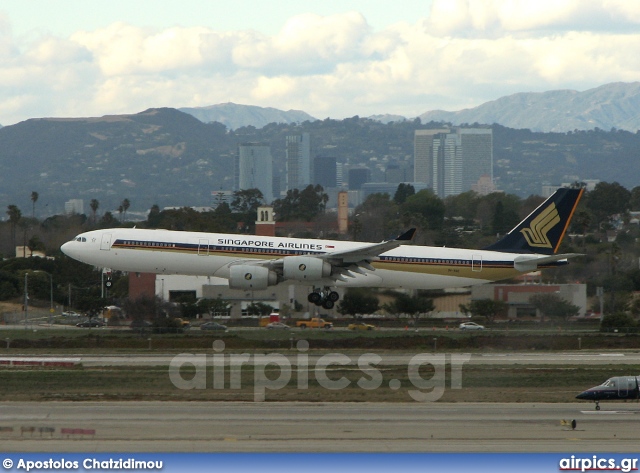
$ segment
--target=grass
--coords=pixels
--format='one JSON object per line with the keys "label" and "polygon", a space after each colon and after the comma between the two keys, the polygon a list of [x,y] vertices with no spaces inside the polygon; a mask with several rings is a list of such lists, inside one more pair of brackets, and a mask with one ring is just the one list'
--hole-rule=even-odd
{"label": "grass", "polygon": [[[52,369],[44,368],[0,368],[0,401],[51,401],[129,400],[210,401],[235,400],[250,401],[254,399],[254,379],[263,373],[271,380],[278,380],[281,375],[279,368],[272,365],[272,369],[256,372],[252,366],[244,366],[241,371],[240,389],[230,389],[231,372],[226,368],[224,389],[213,389],[213,369],[206,370],[206,389],[179,389],[171,381],[167,367],[132,368],[128,367]],[[628,365],[621,369],[610,366],[585,367],[579,366],[473,366],[462,366],[462,389],[451,389],[451,366],[444,368],[446,388],[440,400],[446,402],[572,402],[578,393],[603,381],[611,376],[639,372],[640,366]],[[349,380],[349,385],[344,389],[334,390],[321,386],[312,368],[308,374],[308,388],[300,389],[295,368],[287,385],[277,390],[266,390],[266,399],[270,401],[343,401],[406,402],[412,400],[408,391],[418,389],[405,367],[393,366],[376,366],[382,377],[380,387],[370,390],[360,388],[358,380],[368,381],[372,379],[371,372],[366,373],[355,366],[344,367],[333,365],[326,372],[328,378],[334,382],[342,378]],[[180,370],[181,378],[186,381],[192,380],[196,373],[194,367],[190,366]],[[427,366],[418,373],[421,379],[429,381],[434,375],[433,367]],[[391,380],[399,382],[399,390],[389,388]],[[420,392],[431,392],[426,388]]]}

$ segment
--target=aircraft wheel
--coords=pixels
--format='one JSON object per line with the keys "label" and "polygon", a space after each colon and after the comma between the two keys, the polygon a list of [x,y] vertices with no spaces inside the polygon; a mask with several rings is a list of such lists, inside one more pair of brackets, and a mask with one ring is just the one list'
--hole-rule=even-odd
{"label": "aircraft wheel", "polygon": [[322,303],[322,307],[328,310],[332,309],[334,306],[334,302],[328,299]]}
{"label": "aircraft wheel", "polygon": [[598,402],[597,404],[596,402],[595,408],[598,412],[600,410],[600,406]]}
{"label": "aircraft wheel", "polygon": [[328,296],[328,299],[333,302],[335,303],[336,302],[339,300],[339,294],[335,291],[331,291]]}
{"label": "aircraft wheel", "polygon": [[308,301],[312,303],[317,304],[321,301],[321,295],[317,292],[313,292],[308,295]]}

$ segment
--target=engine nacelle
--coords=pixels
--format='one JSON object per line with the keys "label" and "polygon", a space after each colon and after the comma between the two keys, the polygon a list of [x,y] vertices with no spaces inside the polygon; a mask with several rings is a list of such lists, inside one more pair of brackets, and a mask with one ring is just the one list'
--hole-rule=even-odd
{"label": "engine nacelle", "polygon": [[299,281],[309,281],[320,280],[329,277],[331,274],[331,264],[319,258],[306,256],[289,256],[284,258],[283,273],[284,279],[291,279]]}
{"label": "engine nacelle", "polygon": [[229,286],[231,289],[254,290],[261,290],[265,289],[269,286],[276,285],[278,282],[277,274],[265,267],[254,265],[232,265],[230,268]]}

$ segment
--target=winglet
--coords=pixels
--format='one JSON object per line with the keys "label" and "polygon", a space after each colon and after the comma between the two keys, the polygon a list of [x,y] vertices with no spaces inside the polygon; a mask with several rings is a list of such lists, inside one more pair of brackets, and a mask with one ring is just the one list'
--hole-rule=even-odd
{"label": "winglet", "polygon": [[396,241],[409,241],[413,240],[414,237],[416,232],[416,228],[412,228],[395,238]]}

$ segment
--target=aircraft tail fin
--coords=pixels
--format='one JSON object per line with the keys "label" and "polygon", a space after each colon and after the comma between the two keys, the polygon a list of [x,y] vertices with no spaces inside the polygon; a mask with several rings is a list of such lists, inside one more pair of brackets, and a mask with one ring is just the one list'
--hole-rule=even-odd
{"label": "aircraft tail fin", "polygon": [[497,242],[485,248],[487,250],[517,253],[532,253],[552,255],[556,253],[565,234],[580,199],[585,189],[560,188],[513,229]]}

